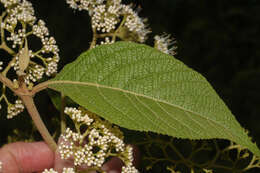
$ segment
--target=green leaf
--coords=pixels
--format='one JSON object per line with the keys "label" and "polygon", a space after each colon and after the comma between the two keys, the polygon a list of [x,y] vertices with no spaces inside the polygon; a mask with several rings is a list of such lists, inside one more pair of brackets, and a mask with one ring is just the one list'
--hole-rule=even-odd
{"label": "green leaf", "polygon": [[141,131],[150,131],[171,136],[180,138],[199,139],[204,139],[219,138],[231,140],[249,149],[255,154],[260,156],[260,152],[256,145],[252,143],[250,139],[221,99],[203,76],[188,67],[178,60],[153,48],[144,45],[126,42],[119,42],[109,45],[99,46],[82,54],[77,60],[66,66],[52,81],[48,82],[48,87],[56,90],[62,92],[76,102],[93,112],[118,125],[129,129]]}

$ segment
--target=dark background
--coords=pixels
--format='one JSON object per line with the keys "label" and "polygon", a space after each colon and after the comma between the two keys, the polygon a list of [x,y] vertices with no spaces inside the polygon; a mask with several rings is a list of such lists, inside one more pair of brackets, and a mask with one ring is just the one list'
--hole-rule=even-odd
{"label": "dark background", "polygon": [[[260,147],[260,50],[260,0],[146,0],[132,1],[128,0],[123,2],[132,2],[136,4],[136,8],[141,7],[140,16],[148,18],[150,26],[153,32],[151,38],[156,34],[169,33],[177,39],[178,43],[178,53],[176,57],[192,68],[201,73],[205,76],[228,106],[242,126],[250,131],[249,136],[250,134]],[[31,0],[35,9],[35,12],[38,19],[43,19],[48,27],[52,36],[54,36],[60,49],[61,62],[59,67],[74,60],[79,54],[88,49],[92,36],[90,25],[90,20],[87,12],[81,11],[81,12],[70,9],[64,0]],[[16,124],[14,118],[12,122],[4,121],[10,130]],[[44,97],[49,104],[51,101]],[[3,132],[0,139],[3,140]],[[47,104],[42,102],[38,104]],[[48,112],[46,108],[43,111]]]}

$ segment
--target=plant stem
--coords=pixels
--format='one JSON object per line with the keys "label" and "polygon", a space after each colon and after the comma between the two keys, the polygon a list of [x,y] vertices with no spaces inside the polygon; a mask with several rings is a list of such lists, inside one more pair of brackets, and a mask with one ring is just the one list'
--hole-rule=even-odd
{"label": "plant stem", "polygon": [[1,46],[0,44],[0,49],[2,49],[6,51],[11,55],[14,55],[15,53],[12,49],[7,46],[5,42],[2,42]]}
{"label": "plant stem", "polygon": [[91,44],[89,49],[95,48],[93,47],[96,45],[97,37],[96,29],[94,28],[92,28],[93,34],[93,36]]}
{"label": "plant stem", "polygon": [[[0,31],[1,29],[1,41],[3,44],[4,40],[4,37],[5,39],[4,34],[4,29],[1,27]],[[4,16],[6,15],[6,11],[5,13],[4,11],[0,17],[0,23],[4,23],[3,20]]]}
{"label": "plant stem", "polygon": [[23,102],[26,108],[41,135],[50,148],[54,151],[56,150],[57,146],[57,145],[52,137],[48,131],[48,130],[44,124],[34,103],[33,98],[33,97],[35,93],[30,92],[26,87],[24,83],[22,83],[18,89],[15,89],[13,85],[13,82],[11,81],[0,73],[0,81],[10,89],[23,100]]}
{"label": "plant stem", "polygon": [[65,132],[66,128],[66,121],[64,112],[65,106],[65,95],[61,93],[61,101],[60,112],[61,126],[61,134],[63,134]]}
{"label": "plant stem", "polygon": [[23,100],[24,105],[26,106],[27,110],[29,113],[38,130],[46,143],[47,143],[51,150],[55,151],[57,147],[57,145],[56,143],[48,131],[48,130],[44,124],[35,105],[33,100],[32,96],[28,95],[23,95],[19,97]]}
{"label": "plant stem", "polygon": [[0,73],[0,80],[3,84],[4,85],[5,85],[9,88],[14,92],[15,92],[15,90],[13,86],[13,82],[9,79],[5,77],[5,76]]}

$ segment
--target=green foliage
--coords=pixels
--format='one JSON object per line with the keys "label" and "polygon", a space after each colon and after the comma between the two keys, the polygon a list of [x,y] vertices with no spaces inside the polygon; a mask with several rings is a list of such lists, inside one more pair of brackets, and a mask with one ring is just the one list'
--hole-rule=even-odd
{"label": "green foliage", "polygon": [[204,139],[219,138],[231,140],[249,149],[258,156],[260,156],[260,151],[250,140],[235,118],[204,77],[199,74],[171,56],[158,51],[145,45],[125,42],[119,42],[111,45],[100,46],[84,53],[74,62],[66,66],[48,85],[51,88],[59,91],[68,96],[76,102],[93,112],[120,126],[134,130],[154,132],[180,138],[199,139]]}
{"label": "green foliage", "polygon": [[[248,172],[251,168],[260,168],[260,159],[253,155],[245,148],[240,145],[234,143],[229,141],[217,140],[180,140],[165,136],[148,133],[142,134],[143,140],[135,142],[143,151],[142,163],[143,163],[142,167],[147,169],[145,171],[149,173],[152,172],[160,172],[183,173],[189,172],[192,173],[196,172],[197,173],[241,173]],[[164,165],[164,168],[161,166]]]}

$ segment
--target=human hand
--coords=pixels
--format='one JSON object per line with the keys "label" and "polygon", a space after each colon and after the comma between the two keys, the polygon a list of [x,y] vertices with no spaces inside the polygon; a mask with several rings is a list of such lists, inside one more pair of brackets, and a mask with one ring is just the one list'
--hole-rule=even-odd
{"label": "human hand", "polygon": [[7,144],[0,149],[0,160],[2,163],[2,172],[0,173],[27,173],[38,172],[43,170],[46,168],[50,168],[54,166],[54,163],[55,155],[44,142],[37,142],[29,143],[21,142],[17,142],[15,143]]}

